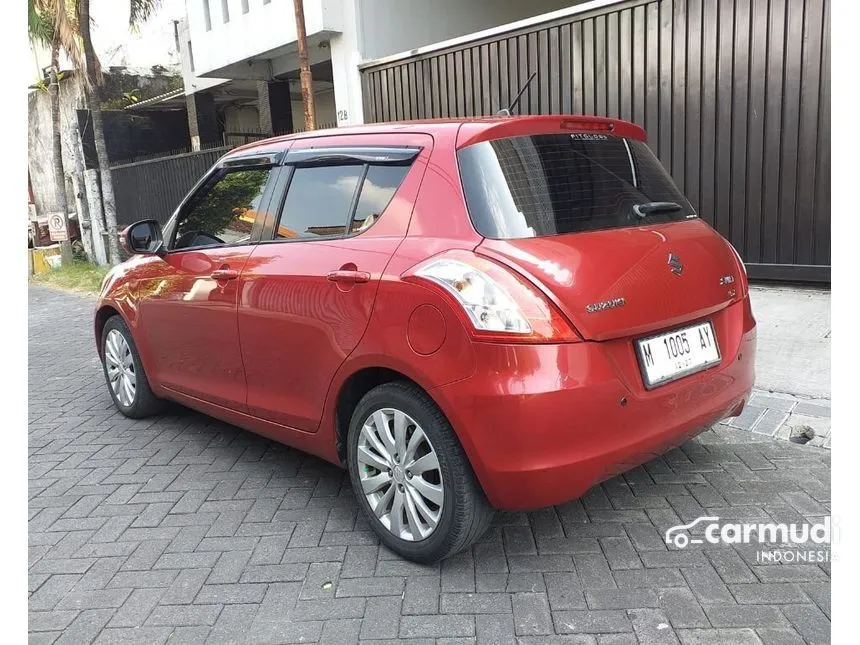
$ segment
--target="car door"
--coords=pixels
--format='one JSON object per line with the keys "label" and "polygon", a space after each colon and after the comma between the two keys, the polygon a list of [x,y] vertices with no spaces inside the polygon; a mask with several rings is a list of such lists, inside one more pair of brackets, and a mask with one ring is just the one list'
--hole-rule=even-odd
{"label": "car door", "polygon": [[277,195],[272,201],[271,220],[240,279],[239,331],[248,387],[247,408],[256,416],[306,432],[314,432],[319,424],[327,391],[336,369],[357,345],[368,324],[378,284],[388,261],[405,235],[414,201],[433,145],[429,135],[362,137],[357,135],[297,140],[287,155]]}
{"label": "car door", "polygon": [[230,160],[213,169],[184,202],[165,229],[167,252],[163,257],[154,256],[138,285],[140,328],[156,380],[169,390],[246,413],[246,387],[237,327],[238,277],[246,266],[262,231],[268,203],[280,168],[276,165],[282,156],[265,156]]}

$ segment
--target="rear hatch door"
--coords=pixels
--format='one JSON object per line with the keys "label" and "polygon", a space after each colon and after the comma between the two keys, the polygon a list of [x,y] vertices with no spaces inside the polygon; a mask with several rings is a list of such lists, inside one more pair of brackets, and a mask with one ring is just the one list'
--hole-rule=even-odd
{"label": "rear hatch door", "polygon": [[660,225],[508,241],[486,240],[477,248],[478,252],[502,261],[531,279],[553,300],[585,338],[599,340],[641,334],[660,329],[666,329],[712,314],[733,301],[731,288],[722,283],[737,270],[731,252],[719,236],[701,220]]}
{"label": "rear hatch door", "polygon": [[602,340],[666,329],[712,314],[737,299],[738,264],[727,242],[700,218],[644,142],[598,133],[569,134],[565,133],[513,137],[482,142],[460,149],[458,157],[469,212],[477,231],[486,237],[476,251],[505,263],[532,280],[562,310],[586,339]]}

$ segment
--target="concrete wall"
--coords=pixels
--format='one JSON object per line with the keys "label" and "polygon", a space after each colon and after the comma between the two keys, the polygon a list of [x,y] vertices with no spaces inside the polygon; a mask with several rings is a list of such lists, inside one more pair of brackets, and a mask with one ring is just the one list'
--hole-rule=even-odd
{"label": "concrete wall", "polygon": [[[192,44],[190,31],[187,18],[179,19],[178,30],[180,57],[180,66],[183,78],[183,82],[186,95],[201,91],[226,83],[229,79],[204,77],[197,76],[196,50]],[[192,3],[196,0],[188,0]]]}
{"label": "concrete wall", "polygon": [[[330,127],[336,123],[335,104],[335,93],[333,89],[326,91],[314,93],[315,103],[316,119],[318,127],[326,126]],[[304,110],[302,101],[293,100],[292,105],[293,126],[297,130],[303,130],[305,122],[304,119]]]}
{"label": "concrete wall", "polygon": [[[53,131],[50,106],[50,98],[47,90],[33,90],[28,96],[28,168],[32,185],[37,214],[40,218],[47,213],[59,210],[59,195],[55,186],[53,176]],[[77,119],[76,110],[84,107],[83,93],[76,79],[68,78],[60,82],[60,106],[62,131],[63,162],[67,173],[74,169],[72,127]],[[69,209],[73,210],[74,202],[69,195]]]}
{"label": "concrete wall", "polygon": [[[259,0],[248,3],[248,13],[243,13],[243,0],[186,0],[186,10],[195,63],[195,73],[200,76],[210,75],[217,76],[220,69],[223,78],[225,69],[236,63],[256,58],[271,58],[270,53],[297,41],[293,0],[272,0],[265,5]],[[340,0],[304,0],[306,30],[309,38],[318,33],[342,31]],[[226,3],[229,20],[225,22],[222,6]],[[205,18],[208,10],[209,19]]]}
{"label": "concrete wall", "polygon": [[359,51],[363,60],[370,60],[420,47],[448,39],[582,3],[583,0],[434,0],[360,0],[359,23],[360,42]]}

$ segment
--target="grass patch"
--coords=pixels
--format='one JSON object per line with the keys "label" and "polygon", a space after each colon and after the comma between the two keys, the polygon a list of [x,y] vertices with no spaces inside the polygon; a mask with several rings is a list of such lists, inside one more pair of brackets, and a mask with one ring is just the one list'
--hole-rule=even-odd
{"label": "grass patch", "polygon": [[33,282],[63,289],[87,293],[97,295],[104,277],[111,267],[102,267],[81,261],[75,261],[70,266],[66,266],[41,274],[30,276]]}

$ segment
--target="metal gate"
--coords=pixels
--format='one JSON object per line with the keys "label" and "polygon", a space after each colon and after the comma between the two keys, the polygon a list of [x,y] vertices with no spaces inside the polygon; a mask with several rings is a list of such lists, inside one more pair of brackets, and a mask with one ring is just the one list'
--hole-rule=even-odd
{"label": "metal gate", "polygon": [[519,102],[520,114],[577,113],[618,117],[638,123],[648,131],[650,145],[701,214],[735,245],[747,263],[752,278],[830,282],[830,0],[630,0],[588,10],[573,7],[566,17],[472,40],[467,37],[363,65],[362,73],[365,119],[371,122],[409,119],[490,115],[508,104],[535,69],[538,74]]}
{"label": "metal gate", "polygon": [[169,156],[111,167],[116,202],[117,222],[120,227],[145,219],[155,219],[164,225],[185,196],[198,181],[230,147],[220,147]]}

